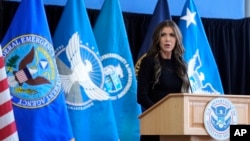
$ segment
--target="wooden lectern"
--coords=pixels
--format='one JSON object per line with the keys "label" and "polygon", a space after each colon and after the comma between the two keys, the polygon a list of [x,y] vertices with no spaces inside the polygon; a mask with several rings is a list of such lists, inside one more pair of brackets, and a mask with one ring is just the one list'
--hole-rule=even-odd
{"label": "wooden lectern", "polygon": [[203,119],[204,121],[204,113],[206,106],[212,99],[220,97],[221,98],[225,98],[231,101],[235,107],[237,112],[238,120],[238,124],[250,124],[250,96],[236,95],[217,95],[199,94],[177,93],[173,93],[168,95],[144,112],[139,116],[140,122],[140,131],[141,135],[160,135],[160,140],[163,141],[214,141],[207,132],[204,126]]}

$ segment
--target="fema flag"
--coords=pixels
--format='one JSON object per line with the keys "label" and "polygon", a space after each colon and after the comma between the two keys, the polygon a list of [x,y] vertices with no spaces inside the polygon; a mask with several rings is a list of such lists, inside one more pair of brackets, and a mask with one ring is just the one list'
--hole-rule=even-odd
{"label": "fema flag", "polygon": [[115,119],[109,93],[103,90],[104,84],[104,72],[99,53],[86,9],[84,0],[68,0],[66,4],[53,38],[57,63],[62,83],[63,88],[65,92],[65,96],[71,122],[75,139],[78,141],[118,141],[118,133],[116,127]]}
{"label": "fema flag", "polygon": [[[142,45],[139,51],[139,52],[136,65],[136,71],[140,70],[139,69],[139,66],[143,57],[145,56],[151,45],[152,38],[153,32],[157,25],[161,22],[168,19],[172,19],[171,18],[168,5],[168,1],[166,0],[158,0],[158,1],[155,8],[152,16],[150,22],[149,26]],[[138,73],[137,71],[136,73]]]}
{"label": "fema flag", "polygon": [[193,0],[187,0],[184,6],[181,17],[180,16],[179,26],[183,35],[183,43],[185,48],[185,52],[184,57],[188,65],[188,72],[189,78],[191,85],[192,93],[224,94],[223,89],[218,70],[216,63],[214,58],[208,41],[204,30],[202,22],[194,4]]}
{"label": "fema flag", "polygon": [[12,98],[13,107],[19,139],[23,141],[34,141],[61,140],[66,141],[73,140],[73,136],[63,93],[61,87],[61,82],[58,71],[56,66],[54,50],[52,45],[52,41],[48,25],[42,0],[22,0],[18,8],[10,26],[2,42],[2,53],[5,58],[6,69],[10,91]]}
{"label": "fema flag", "polygon": [[138,141],[140,136],[139,127],[139,121],[138,117],[141,112],[139,105],[137,104],[136,97],[137,87],[134,66],[130,49],[127,35],[119,2],[118,0],[105,0],[98,17],[94,27],[94,33],[98,46],[101,55],[101,59],[104,67],[105,84],[105,91],[109,93],[112,100],[113,107],[115,114],[115,119],[117,127],[119,134],[119,139],[122,141]]}

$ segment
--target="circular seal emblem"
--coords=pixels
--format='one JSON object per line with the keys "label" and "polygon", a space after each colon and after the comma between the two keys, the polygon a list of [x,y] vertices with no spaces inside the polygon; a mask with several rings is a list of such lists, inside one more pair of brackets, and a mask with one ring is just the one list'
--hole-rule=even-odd
{"label": "circular seal emblem", "polygon": [[230,137],[230,133],[229,129],[230,125],[237,124],[237,115],[236,110],[233,104],[228,99],[224,98],[216,98],[212,100],[211,100],[206,107],[204,113],[204,125],[206,130],[211,137],[217,140],[225,140],[229,138]]}
{"label": "circular seal emblem", "polygon": [[109,99],[108,93],[103,90],[104,83],[104,79],[103,68],[101,63],[100,58],[97,54],[98,53],[95,48],[91,48],[87,45],[81,44],[78,33],[74,33],[68,42],[67,46],[60,46],[55,50],[56,54],[56,60],[63,87],[65,94],[66,102],[69,109],[74,110],[84,110],[94,105],[93,100],[101,101]]}
{"label": "circular seal emblem", "polygon": [[53,47],[49,41],[44,38],[40,36],[30,34],[17,37],[4,46],[3,51],[3,55],[5,58],[6,67],[9,86],[12,97],[12,101],[14,105],[25,108],[35,108],[42,107],[52,102],[57,96],[60,92],[61,88],[61,85],[56,65],[54,57],[54,51]]}
{"label": "circular seal emblem", "polygon": [[104,79],[105,77],[104,86],[104,90],[108,92],[110,94],[111,100],[114,100],[119,99],[125,95],[127,93],[130,88],[132,84],[132,71],[130,66],[126,59],[125,59],[121,56],[117,54],[111,53],[109,53],[102,56],[101,55],[101,60],[103,64],[104,68]]}

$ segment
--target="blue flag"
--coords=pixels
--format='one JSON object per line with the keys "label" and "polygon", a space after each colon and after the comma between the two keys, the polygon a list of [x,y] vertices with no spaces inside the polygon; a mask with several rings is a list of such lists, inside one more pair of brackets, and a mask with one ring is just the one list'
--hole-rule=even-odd
{"label": "blue flag", "polygon": [[188,65],[188,73],[192,91],[193,93],[197,93],[220,94],[224,94],[223,89],[218,70],[215,60],[208,41],[203,26],[201,19],[193,1],[194,0],[187,0],[185,4],[182,12],[182,16],[180,17],[179,26],[181,31],[183,35],[183,43],[185,48],[185,52],[184,57]]}
{"label": "blue flag", "polygon": [[127,35],[120,5],[118,0],[105,0],[94,26],[94,33],[99,50],[101,55],[101,59],[104,67],[105,82],[105,89],[111,96],[113,107],[115,114],[116,121],[117,127],[119,134],[119,139],[122,141],[138,141],[140,136],[139,127],[139,121],[138,117],[141,111],[136,99],[137,85],[132,57],[130,49]]}
{"label": "blue flag", "polygon": [[60,140],[66,141],[73,140],[73,135],[65,102],[64,94],[61,88],[61,82],[56,65],[55,56],[50,33],[42,0],[22,0],[19,6],[7,32],[2,42],[3,52],[5,59],[6,68],[9,86],[12,97],[13,108],[19,137],[21,141],[37,141]]}
{"label": "blue flag", "polygon": [[142,45],[139,51],[138,57],[137,60],[141,61],[142,58],[141,57],[145,56],[151,45],[152,38],[153,32],[157,25],[161,22],[165,20],[170,20],[171,18],[168,5],[168,1],[166,0],[158,0],[158,1],[155,8],[152,16],[150,22],[147,32]]}
{"label": "blue flag", "polygon": [[60,20],[55,32],[53,39],[58,67],[62,82],[62,85],[65,91],[65,95],[70,118],[75,138],[78,141],[118,141],[118,133],[116,127],[115,119],[109,94],[103,90],[104,84],[104,74],[99,52],[94,36],[85,5],[84,0],[68,0],[66,4]]}

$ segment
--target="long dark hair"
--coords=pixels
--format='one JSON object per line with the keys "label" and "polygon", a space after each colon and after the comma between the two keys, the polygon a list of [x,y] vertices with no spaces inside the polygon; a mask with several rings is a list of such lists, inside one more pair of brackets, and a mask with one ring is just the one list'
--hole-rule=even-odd
{"label": "long dark hair", "polygon": [[154,60],[154,77],[155,83],[154,81],[153,87],[159,82],[159,78],[161,73],[161,64],[160,62],[162,58],[161,57],[159,49],[160,47],[159,42],[160,44],[161,33],[164,27],[170,27],[173,29],[176,39],[176,44],[173,50],[172,55],[172,59],[174,60],[175,64],[176,71],[178,76],[181,78],[183,83],[182,84],[181,92],[189,92],[190,84],[187,73],[187,66],[183,58],[184,50],[184,48],[182,42],[182,35],[178,27],[174,21],[170,20],[166,20],[162,22],[155,28],[152,38],[152,43],[150,48],[147,54],[147,56],[153,56]]}

